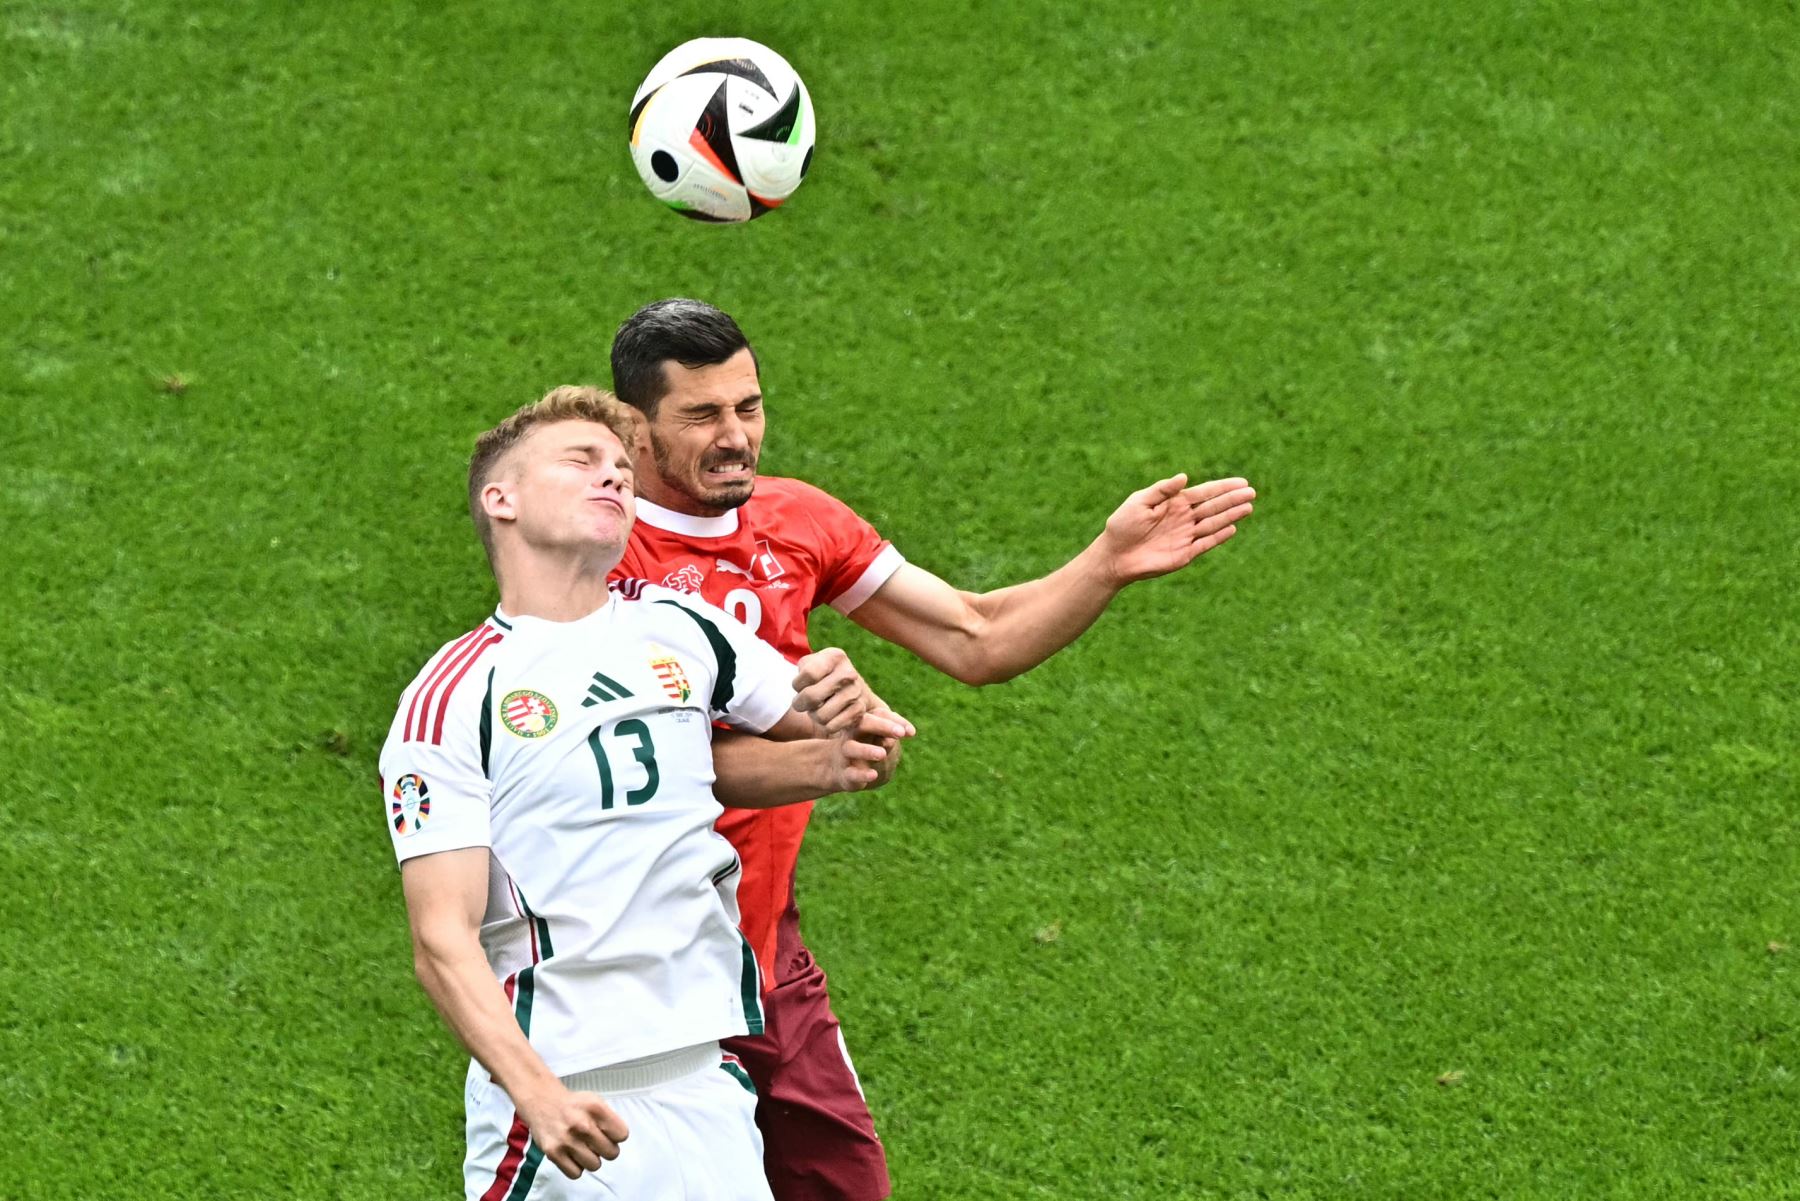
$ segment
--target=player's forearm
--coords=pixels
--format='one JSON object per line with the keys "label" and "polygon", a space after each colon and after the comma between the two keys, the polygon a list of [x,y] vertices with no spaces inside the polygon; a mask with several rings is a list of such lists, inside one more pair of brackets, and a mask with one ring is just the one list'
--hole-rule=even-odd
{"label": "player's forearm", "polygon": [[419,981],[453,1033],[521,1109],[530,1095],[560,1085],[523,1033],[476,940],[471,936],[465,944],[460,940],[415,941],[415,970]]}
{"label": "player's forearm", "polygon": [[714,742],[715,796],[722,805],[743,808],[762,808],[810,800],[840,790],[832,772],[830,740],[813,738],[780,742],[747,735],[718,734]]}
{"label": "player's forearm", "polygon": [[971,604],[979,619],[966,637],[961,657],[961,670],[950,672],[967,684],[1001,683],[1037,666],[1074,641],[1096,621],[1120,590],[1121,585],[1107,568],[1107,559],[1097,541],[1055,572],[1035,580],[975,596]]}

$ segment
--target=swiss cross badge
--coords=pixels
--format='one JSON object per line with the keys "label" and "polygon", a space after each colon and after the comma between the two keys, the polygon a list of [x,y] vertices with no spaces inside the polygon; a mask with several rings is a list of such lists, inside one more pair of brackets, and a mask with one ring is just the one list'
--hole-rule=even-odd
{"label": "swiss cross badge", "polygon": [[680,591],[695,594],[700,593],[704,578],[701,570],[693,564],[688,564],[664,577],[663,586]]}

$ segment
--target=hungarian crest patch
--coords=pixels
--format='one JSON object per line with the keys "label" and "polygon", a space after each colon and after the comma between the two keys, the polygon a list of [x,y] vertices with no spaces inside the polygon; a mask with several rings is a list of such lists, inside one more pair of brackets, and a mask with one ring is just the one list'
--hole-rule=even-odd
{"label": "hungarian crest patch", "polygon": [[535,738],[548,734],[555,727],[558,717],[556,705],[542,693],[529,689],[518,689],[505,695],[499,705],[502,722],[507,730],[518,737]]}
{"label": "hungarian crest patch", "polygon": [[667,694],[676,701],[684,704],[690,699],[692,692],[691,686],[680,661],[671,654],[651,659],[650,665]]}

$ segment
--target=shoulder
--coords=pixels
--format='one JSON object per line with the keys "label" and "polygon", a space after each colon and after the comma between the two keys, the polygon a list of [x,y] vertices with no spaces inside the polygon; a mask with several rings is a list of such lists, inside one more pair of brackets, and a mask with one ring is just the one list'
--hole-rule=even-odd
{"label": "shoulder", "polygon": [[422,691],[434,691],[464,678],[475,663],[489,657],[493,649],[503,643],[509,632],[508,624],[498,617],[490,617],[470,630],[445,643],[430,657],[404,693],[403,698]]}
{"label": "shoulder", "polygon": [[653,584],[649,580],[639,577],[626,576],[613,578],[608,581],[608,588],[626,602],[636,602],[642,598],[646,589],[651,589],[660,592],[669,592],[668,588]]}
{"label": "shoulder", "polygon": [[773,511],[802,510],[840,510],[850,507],[830,493],[806,481],[791,477],[759,476],[750,504]]}
{"label": "shoulder", "polygon": [[679,630],[693,629],[696,620],[706,624],[714,624],[729,619],[725,613],[698,595],[641,579],[629,578],[614,581],[609,585],[618,597],[622,612],[635,621],[650,626],[674,627]]}
{"label": "shoulder", "polygon": [[490,618],[473,629],[446,643],[431,657],[402,694],[393,732],[401,741],[440,741],[455,698],[462,693],[485,686],[486,670],[509,631],[499,618]]}
{"label": "shoulder", "polygon": [[632,596],[619,589],[620,615],[630,636],[652,655],[695,656],[715,678],[733,676],[739,656],[758,641],[753,634],[725,612],[695,595],[644,581],[630,581]]}
{"label": "shoulder", "polygon": [[747,507],[756,506],[751,517],[758,535],[785,534],[804,542],[808,533],[831,542],[873,527],[847,503],[827,491],[805,481],[787,477],[759,477],[756,493]]}
{"label": "shoulder", "polygon": [[609,581],[609,589],[617,595],[620,604],[630,610],[659,602],[675,602],[689,606],[711,608],[699,596],[641,578],[626,577]]}

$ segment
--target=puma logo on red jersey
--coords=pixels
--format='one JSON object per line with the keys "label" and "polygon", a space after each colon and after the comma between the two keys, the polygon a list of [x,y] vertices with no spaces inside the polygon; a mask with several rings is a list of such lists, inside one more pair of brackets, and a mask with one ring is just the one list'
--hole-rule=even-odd
{"label": "puma logo on red jersey", "polygon": [[775,580],[785,574],[785,569],[773,552],[767,540],[758,540],[758,553],[752,556],[750,568],[741,567],[723,558],[715,558],[715,571],[738,575],[748,579],[756,579],[759,575],[766,580]]}

